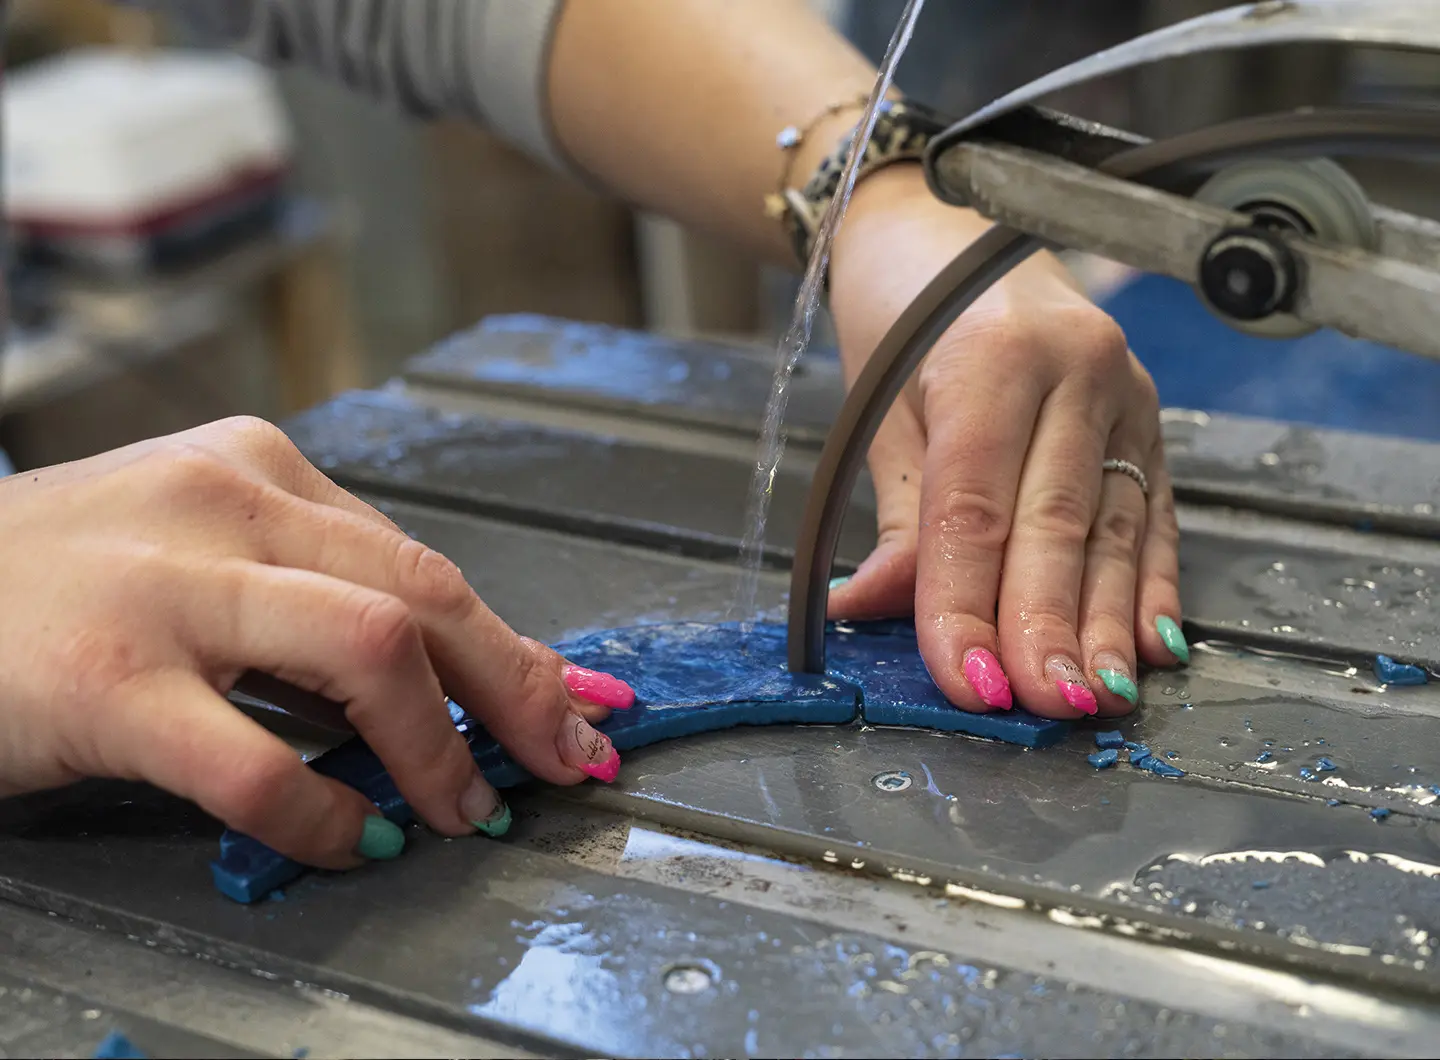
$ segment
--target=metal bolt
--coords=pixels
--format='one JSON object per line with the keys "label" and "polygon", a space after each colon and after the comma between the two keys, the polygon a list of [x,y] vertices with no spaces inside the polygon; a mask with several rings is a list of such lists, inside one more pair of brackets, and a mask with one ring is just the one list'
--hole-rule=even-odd
{"label": "metal bolt", "polygon": [[907,772],[896,770],[890,770],[875,775],[872,782],[876,788],[884,792],[892,793],[906,790],[912,785],[913,779]]}
{"label": "metal bolt", "polygon": [[697,963],[683,963],[670,966],[664,973],[664,985],[669,992],[680,994],[698,994],[710,988],[714,983],[716,976],[716,970]]}

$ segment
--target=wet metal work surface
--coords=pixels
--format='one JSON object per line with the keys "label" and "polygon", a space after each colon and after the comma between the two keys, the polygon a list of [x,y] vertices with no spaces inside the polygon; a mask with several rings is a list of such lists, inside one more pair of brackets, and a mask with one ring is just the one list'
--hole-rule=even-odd
{"label": "wet metal work surface", "polygon": [[[1440,1036],[1440,685],[1383,687],[1371,669],[1376,653],[1440,671],[1433,570],[1440,569],[1434,446],[1172,412],[1166,426],[1182,509],[1184,595],[1193,664],[1142,678],[1143,709],[1122,722],[1077,725],[1059,745],[1035,751],[954,734],[849,725],[736,728],[627,753],[619,782],[558,791],[532,785],[512,792],[517,825],[505,840],[442,840],[414,828],[404,857],[342,876],[314,874],[254,907],[216,896],[206,867],[221,829],[197,810],[143,787],[99,783],[0,803],[0,1052],[88,1052],[118,1028],[152,1055],[1099,1056],[1430,1056]],[[752,353],[523,318],[495,321],[424,356],[387,389],[344,396],[294,422],[291,437],[326,471],[456,560],[490,605],[524,633],[552,642],[619,625],[724,618],[736,575],[734,546],[769,368]],[[832,363],[816,359],[776,500],[759,605],[771,620],[782,617],[790,541],[817,441],[841,397]],[[1086,760],[1107,728],[1185,772],[1171,779],[1120,763],[1099,771]],[[869,548],[873,507],[863,495],[842,552],[853,563]]]}

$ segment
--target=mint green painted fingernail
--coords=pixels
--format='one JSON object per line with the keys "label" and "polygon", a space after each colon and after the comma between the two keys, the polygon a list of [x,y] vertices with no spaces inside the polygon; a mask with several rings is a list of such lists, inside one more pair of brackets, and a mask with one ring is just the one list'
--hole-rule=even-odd
{"label": "mint green painted fingernail", "polygon": [[851,576],[841,576],[830,579],[828,585],[829,590],[833,591],[845,585],[851,580]]}
{"label": "mint green painted fingernail", "polygon": [[497,838],[506,834],[510,828],[513,820],[512,812],[508,804],[502,800],[494,812],[487,819],[469,822],[480,832],[492,838]]}
{"label": "mint green painted fingernail", "polygon": [[390,860],[400,855],[405,845],[405,837],[401,828],[381,816],[375,815],[367,815],[360,840],[356,849],[359,855],[369,860]]}
{"label": "mint green painted fingernail", "polygon": [[1190,659],[1190,650],[1185,638],[1178,624],[1168,616],[1160,616],[1155,623],[1157,631],[1166,647],[1179,661],[1188,663]]}
{"label": "mint green painted fingernail", "polygon": [[1105,686],[1111,693],[1121,697],[1133,704],[1138,704],[1138,689],[1136,683],[1124,672],[1112,669],[1098,669],[1097,674]]}

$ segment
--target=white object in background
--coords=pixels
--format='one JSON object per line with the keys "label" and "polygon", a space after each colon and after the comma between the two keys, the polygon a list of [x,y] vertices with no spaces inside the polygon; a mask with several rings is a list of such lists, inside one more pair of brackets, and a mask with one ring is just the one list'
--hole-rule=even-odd
{"label": "white object in background", "polygon": [[5,210],[12,224],[105,234],[138,233],[260,180],[274,179],[288,164],[292,142],[284,111],[268,71],[250,61],[229,54],[164,50],[137,54],[111,49],[83,49],[21,69],[8,78],[3,97]]}

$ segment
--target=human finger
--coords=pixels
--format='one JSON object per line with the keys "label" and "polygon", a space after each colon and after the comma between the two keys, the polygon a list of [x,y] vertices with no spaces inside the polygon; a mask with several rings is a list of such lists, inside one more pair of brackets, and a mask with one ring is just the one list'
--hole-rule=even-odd
{"label": "human finger", "polygon": [[[1129,713],[1139,702],[1135,662],[1135,614],[1138,559],[1147,519],[1146,496],[1141,484],[1124,472],[1107,470],[1102,476],[1098,509],[1087,541],[1079,611],[1079,641],[1101,715],[1111,716]],[[1118,430],[1106,452],[1138,469],[1143,458],[1141,447],[1129,443]]]}
{"label": "human finger", "polygon": [[95,762],[85,762],[85,773],[142,779],[194,802],[229,827],[254,838],[289,858],[317,867],[338,870],[353,868],[366,861],[393,858],[403,850],[404,834],[358,792],[309,768],[294,750],[235,709],[193,672],[176,669],[155,671],[125,684],[107,710],[94,714]]}
{"label": "human finger", "polygon": [[580,763],[567,761],[557,750],[557,738],[569,713],[570,695],[558,656],[537,654],[481,601],[455,564],[417,540],[344,512],[293,497],[277,504],[263,535],[267,562],[317,572],[380,591],[403,601],[417,620],[429,658],[442,687],[489,731],[526,769],[545,780],[566,785],[583,779]]}
{"label": "human finger", "polygon": [[1179,585],[1179,531],[1171,481],[1165,459],[1162,440],[1157,437],[1146,466],[1150,489],[1146,535],[1139,556],[1136,625],[1138,646],[1141,657],[1152,666],[1169,666],[1190,661],[1190,650],[1180,626],[1181,608]]}
{"label": "human finger", "polygon": [[465,742],[453,725],[439,680],[432,669],[417,620],[402,599],[316,572],[232,560],[216,566],[205,581],[219,592],[190,594],[189,640],[208,668],[257,669],[343,704],[347,719],[384,763],[401,794],[427,824],[442,834],[456,836],[487,828],[503,810],[503,803],[480,773]]}
{"label": "human finger", "polygon": [[1080,661],[1077,624],[1087,541],[1097,508],[1105,443],[1111,429],[1107,416],[1096,414],[1093,390],[1074,384],[1052,393],[1038,422],[1021,477],[1013,525],[1004,558],[1004,576],[1000,590],[1000,644],[1021,700],[1029,710],[1050,717],[1069,717],[1097,712],[1097,701]]}
{"label": "human finger", "polygon": [[1009,679],[998,658],[1000,644],[995,622],[1002,563],[1012,527],[1017,490],[1027,445],[1049,383],[1038,373],[997,372],[993,366],[1017,361],[1016,340],[997,330],[970,335],[965,356],[941,355],[922,368],[922,391],[928,436],[921,493],[916,591],[916,625],[921,651],[932,677],[950,701],[967,710],[1009,709],[1013,702]]}
{"label": "human finger", "polygon": [[925,434],[917,413],[908,401],[898,401],[883,421],[870,448],[868,459],[876,499],[877,544],[853,575],[832,580],[827,611],[829,617],[862,620],[903,616],[913,613],[915,602],[918,520],[925,449]]}

